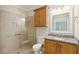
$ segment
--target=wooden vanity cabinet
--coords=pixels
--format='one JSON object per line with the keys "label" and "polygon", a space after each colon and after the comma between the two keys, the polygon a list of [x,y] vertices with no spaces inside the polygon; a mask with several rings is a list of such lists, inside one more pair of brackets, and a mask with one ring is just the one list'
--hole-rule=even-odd
{"label": "wooden vanity cabinet", "polygon": [[77,47],[77,54],[79,54],[79,44]]}
{"label": "wooden vanity cabinet", "polygon": [[60,48],[57,43],[58,42],[46,39],[45,41],[44,48],[44,53],[47,54],[56,54],[60,53],[59,47]]}
{"label": "wooden vanity cabinet", "polygon": [[53,40],[45,39],[44,49],[44,53],[47,54],[77,54],[77,45],[69,43],[57,41]]}
{"label": "wooden vanity cabinet", "polygon": [[44,7],[39,8],[33,11],[35,12],[34,21],[35,25],[34,23],[35,27],[46,27],[47,25],[47,6],[42,6]]}
{"label": "wooden vanity cabinet", "polygon": [[77,52],[77,46],[73,44],[65,43],[63,43],[59,42],[61,54],[76,54]]}

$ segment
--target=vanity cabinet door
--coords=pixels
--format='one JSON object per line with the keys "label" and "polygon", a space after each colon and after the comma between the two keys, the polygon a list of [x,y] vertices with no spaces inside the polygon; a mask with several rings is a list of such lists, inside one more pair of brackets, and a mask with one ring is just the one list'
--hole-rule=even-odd
{"label": "vanity cabinet door", "polygon": [[73,44],[65,43],[59,43],[61,52],[61,54],[76,54],[77,52],[76,47],[77,49],[77,46]]}
{"label": "vanity cabinet door", "polygon": [[44,53],[47,54],[55,54],[59,53],[59,51],[58,46],[56,41],[54,41],[46,39],[45,41],[44,48]]}
{"label": "vanity cabinet door", "polygon": [[77,54],[79,54],[79,45],[77,45]]}

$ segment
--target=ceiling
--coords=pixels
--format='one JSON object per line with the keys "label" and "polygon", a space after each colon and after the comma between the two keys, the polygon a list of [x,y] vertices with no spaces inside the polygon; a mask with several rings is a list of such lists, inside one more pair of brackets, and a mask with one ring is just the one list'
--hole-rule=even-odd
{"label": "ceiling", "polygon": [[33,10],[43,6],[45,5],[18,5],[18,6],[26,11]]}
{"label": "ceiling", "polygon": [[[17,5],[20,9],[26,12],[33,10],[34,10],[43,6],[46,6],[44,5]],[[61,8],[65,6],[63,5],[48,5],[50,8],[57,9],[60,7],[61,7]]]}

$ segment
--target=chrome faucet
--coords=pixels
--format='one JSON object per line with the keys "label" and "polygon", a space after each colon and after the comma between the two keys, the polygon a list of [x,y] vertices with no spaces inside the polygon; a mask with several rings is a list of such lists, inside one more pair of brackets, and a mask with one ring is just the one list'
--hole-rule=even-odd
{"label": "chrome faucet", "polygon": [[61,34],[57,34],[56,37],[64,38],[65,37]]}

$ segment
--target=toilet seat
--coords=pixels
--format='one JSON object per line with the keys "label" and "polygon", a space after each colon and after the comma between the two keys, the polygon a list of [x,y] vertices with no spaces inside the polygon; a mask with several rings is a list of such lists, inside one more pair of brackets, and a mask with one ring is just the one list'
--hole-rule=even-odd
{"label": "toilet seat", "polygon": [[40,43],[35,44],[33,45],[33,49],[36,50],[40,49],[42,46],[42,44]]}

